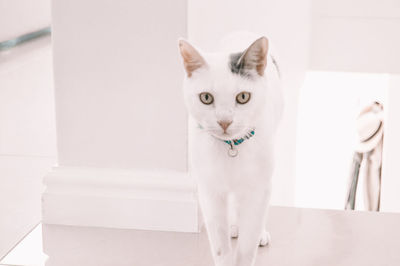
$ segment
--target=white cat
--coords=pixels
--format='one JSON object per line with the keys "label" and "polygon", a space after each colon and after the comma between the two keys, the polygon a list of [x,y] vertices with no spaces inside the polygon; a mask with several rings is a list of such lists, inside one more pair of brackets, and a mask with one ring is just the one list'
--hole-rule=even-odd
{"label": "white cat", "polygon": [[[270,51],[270,41],[265,37],[257,38],[250,34],[237,34],[225,39],[219,53],[202,53],[184,40],[178,41],[186,74],[183,87],[186,106],[192,118],[190,145],[190,172],[197,179],[199,200],[208,234],[214,262],[218,266],[254,266],[257,247],[268,243],[269,235],[265,228],[271,189],[271,178],[273,169],[275,134],[283,108],[283,99],[280,85],[279,70],[275,60]],[[230,237],[238,237],[236,252],[231,247]]]}

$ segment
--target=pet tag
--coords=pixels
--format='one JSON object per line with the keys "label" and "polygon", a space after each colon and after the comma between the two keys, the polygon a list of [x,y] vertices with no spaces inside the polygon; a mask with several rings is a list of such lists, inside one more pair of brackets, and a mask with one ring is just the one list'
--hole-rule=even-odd
{"label": "pet tag", "polygon": [[233,147],[229,148],[231,149],[228,149],[228,155],[231,157],[236,157],[238,154],[238,150]]}

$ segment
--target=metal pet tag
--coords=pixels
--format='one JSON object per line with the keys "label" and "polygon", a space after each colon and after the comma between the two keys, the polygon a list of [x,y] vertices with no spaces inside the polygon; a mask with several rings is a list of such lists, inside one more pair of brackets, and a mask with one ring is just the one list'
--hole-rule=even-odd
{"label": "metal pet tag", "polygon": [[236,148],[232,147],[229,149],[228,150],[228,155],[231,157],[236,157],[238,154],[238,150]]}

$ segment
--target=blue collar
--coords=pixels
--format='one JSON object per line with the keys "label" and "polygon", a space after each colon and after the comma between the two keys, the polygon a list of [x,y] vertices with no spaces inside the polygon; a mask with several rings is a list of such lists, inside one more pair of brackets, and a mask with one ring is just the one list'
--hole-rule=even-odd
{"label": "blue collar", "polygon": [[[233,157],[237,156],[238,152],[238,150],[234,147],[243,143],[244,141],[249,139],[254,136],[255,132],[255,129],[252,129],[248,132],[242,137],[238,139],[224,140],[216,137],[212,135],[214,137],[222,141],[230,146],[228,153],[229,156]],[[204,129],[203,128],[199,123],[198,126],[200,129]]]}
{"label": "blue collar", "polygon": [[232,146],[232,144],[236,146],[241,144],[242,143],[246,140],[251,138],[255,134],[255,130],[253,129],[244,136],[242,138],[229,140],[223,140],[223,141],[231,146]]}
{"label": "blue collar", "polygon": [[236,157],[238,154],[238,149],[234,147],[237,146],[244,142],[245,140],[249,139],[254,136],[255,132],[255,129],[251,129],[251,131],[245,134],[242,138],[229,140],[223,140],[223,142],[224,142],[230,146],[230,147],[228,150],[228,155],[231,157]]}

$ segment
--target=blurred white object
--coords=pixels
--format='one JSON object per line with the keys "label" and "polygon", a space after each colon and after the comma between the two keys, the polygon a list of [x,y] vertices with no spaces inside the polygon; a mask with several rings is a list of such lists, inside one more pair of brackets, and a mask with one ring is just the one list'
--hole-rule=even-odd
{"label": "blurred white object", "polygon": [[[296,157],[296,207],[343,209],[344,199],[347,192],[347,185],[349,177],[349,165],[352,160],[357,142],[356,118],[362,106],[378,101],[385,106],[385,116],[388,112],[387,95],[389,80],[389,75],[372,73],[354,73],[309,71],[307,75],[306,81],[301,90],[298,117],[298,129]],[[387,137],[385,132],[385,150]],[[385,131],[387,125],[385,118]],[[363,203],[362,199],[359,203]]]}
{"label": "blurred white object", "polygon": [[383,107],[379,102],[374,102],[362,110],[356,121],[356,127],[359,138],[355,150],[351,172],[346,199],[345,209],[355,209],[356,199],[356,195],[359,178],[364,178],[363,182],[364,192],[364,205],[366,210],[373,211],[379,211],[380,205],[381,176],[382,160],[383,125]]}
{"label": "blurred white object", "polygon": [[376,102],[364,108],[358,117],[356,121],[356,128],[358,135],[358,141],[355,148],[357,152],[362,153],[368,152],[375,148],[381,140],[383,135],[383,106],[379,103]]}

